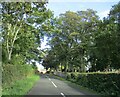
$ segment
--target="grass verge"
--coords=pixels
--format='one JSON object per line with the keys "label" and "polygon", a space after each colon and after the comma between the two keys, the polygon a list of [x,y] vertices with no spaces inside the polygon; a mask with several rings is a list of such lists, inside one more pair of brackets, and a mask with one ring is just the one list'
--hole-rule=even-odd
{"label": "grass verge", "polygon": [[5,88],[3,88],[2,93],[3,97],[4,96],[8,95],[6,96],[9,97],[7,96],[12,97],[14,96],[12,95],[16,95],[18,97],[22,97],[20,96],[26,95],[27,92],[32,88],[35,83],[39,78],[39,76],[37,75],[34,75],[30,76],[25,79],[16,81],[14,84],[9,87]]}

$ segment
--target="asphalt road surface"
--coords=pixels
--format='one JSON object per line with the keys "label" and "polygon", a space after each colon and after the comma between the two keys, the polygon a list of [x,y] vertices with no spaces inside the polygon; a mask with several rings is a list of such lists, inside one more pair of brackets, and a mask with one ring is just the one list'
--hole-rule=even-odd
{"label": "asphalt road surface", "polygon": [[77,96],[78,97],[78,96],[82,97],[82,96],[79,95],[83,95],[83,97],[85,97],[94,97],[90,95],[82,92],[80,90],[76,89],[73,88],[63,81],[59,80],[60,79],[56,79],[52,77],[51,77],[48,75],[43,75],[39,77],[41,78],[40,79],[29,92],[27,95],[43,95],[41,96],[48,95],[54,95],[52,96],[57,95],[60,97],[73,97]]}

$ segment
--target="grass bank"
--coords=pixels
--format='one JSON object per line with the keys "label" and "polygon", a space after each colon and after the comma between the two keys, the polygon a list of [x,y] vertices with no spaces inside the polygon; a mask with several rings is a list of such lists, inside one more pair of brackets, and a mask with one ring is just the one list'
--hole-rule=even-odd
{"label": "grass bank", "polygon": [[2,93],[3,97],[5,95],[6,96],[7,94],[7,97],[10,96],[8,97],[13,97],[13,95],[16,95],[17,97],[21,96],[26,95],[27,92],[32,88],[35,83],[39,78],[39,76],[37,75],[32,75],[24,79],[16,81],[16,82],[11,85],[7,87],[3,88]]}

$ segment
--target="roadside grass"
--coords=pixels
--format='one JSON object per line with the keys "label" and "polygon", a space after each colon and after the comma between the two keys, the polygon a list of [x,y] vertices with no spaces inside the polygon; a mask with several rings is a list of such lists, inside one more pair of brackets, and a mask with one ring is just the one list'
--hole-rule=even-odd
{"label": "roadside grass", "polygon": [[30,89],[32,88],[35,83],[40,77],[37,75],[34,75],[30,76],[25,79],[19,80],[17,81],[13,84],[12,85],[5,88],[3,88],[2,93],[3,96],[12,97],[15,95],[17,96],[15,97],[21,97],[27,94]]}
{"label": "roadside grass", "polygon": [[64,78],[60,77],[56,75],[53,75],[55,78],[63,81],[69,85],[70,86],[80,91],[86,95],[99,95],[100,97],[104,95],[102,95],[99,93],[98,93],[95,91],[86,87],[81,87],[83,86],[79,85],[73,81],[72,80],[68,80]]}

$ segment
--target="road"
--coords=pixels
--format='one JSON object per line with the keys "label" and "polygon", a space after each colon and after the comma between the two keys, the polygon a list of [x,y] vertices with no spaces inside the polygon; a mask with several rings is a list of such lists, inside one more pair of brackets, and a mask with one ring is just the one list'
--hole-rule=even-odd
{"label": "road", "polygon": [[84,93],[77,89],[75,89],[70,86],[66,83],[65,82],[58,79],[53,78],[55,77],[51,77],[48,75],[42,75],[41,77],[40,75],[40,80],[38,80],[38,81],[35,85],[29,92],[27,95],[41,95],[41,97],[43,97],[45,95],[52,95],[52,96],[56,95],[60,97],[75,97],[75,95],[78,97],[80,96],[78,95],[83,95],[85,97],[92,97],[88,94]]}

